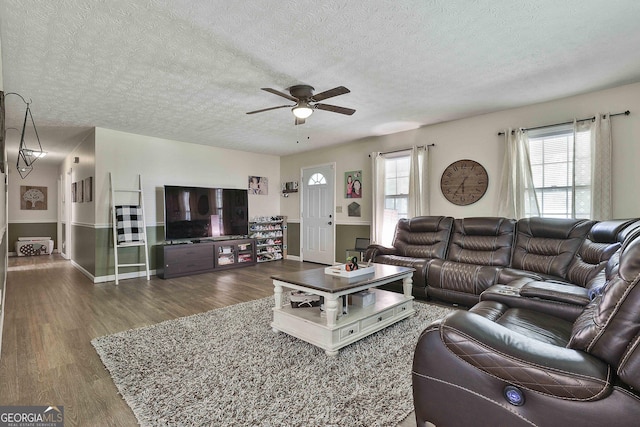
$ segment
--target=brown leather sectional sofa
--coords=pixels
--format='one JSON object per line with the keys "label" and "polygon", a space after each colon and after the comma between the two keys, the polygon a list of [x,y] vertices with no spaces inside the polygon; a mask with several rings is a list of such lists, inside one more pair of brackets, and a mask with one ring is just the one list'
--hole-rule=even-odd
{"label": "brown leather sectional sofa", "polygon": [[640,226],[638,219],[614,220],[599,222],[581,219],[528,218],[519,220],[497,217],[482,217],[458,219],[441,215],[400,220],[397,225],[392,247],[371,244],[365,254],[366,259],[379,263],[407,266],[415,268],[413,279],[413,295],[419,298],[433,298],[447,302],[471,306],[486,298],[501,300],[525,297],[534,306],[544,299],[544,306],[549,313],[574,320],[589,301],[589,291],[602,283],[602,272],[608,259],[618,251],[626,236]]}
{"label": "brown leather sectional sofa", "polygon": [[[480,295],[481,300],[467,311],[458,310],[431,324],[421,335],[415,349],[412,372],[414,405],[418,427],[425,427],[427,421],[439,426],[451,425],[462,426],[636,426],[640,417],[640,274],[640,229],[637,221],[572,222],[531,219],[518,222],[510,266],[498,271],[495,283]],[[460,274],[459,281],[469,280],[477,276]],[[519,276],[528,272],[540,278]],[[427,296],[433,284],[427,283]],[[427,282],[434,277],[427,272]],[[437,262],[446,264],[447,259]]]}

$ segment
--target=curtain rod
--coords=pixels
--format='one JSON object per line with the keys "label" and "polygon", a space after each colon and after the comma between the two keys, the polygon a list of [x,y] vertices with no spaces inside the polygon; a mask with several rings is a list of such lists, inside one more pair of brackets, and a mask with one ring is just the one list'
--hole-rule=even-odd
{"label": "curtain rod", "polygon": [[[574,121],[570,121],[566,122],[547,125],[528,128],[522,128],[523,131],[534,130],[549,127],[563,125],[568,124],[572,124],[573,122]],[[630,111],[626,110],[625,112],[617,113],[608,115],[611,117],[616,116],[623,115],[627,116],[630,115]],[[579,122],[591,120],[595,120],[595,116],[592,117],[583,119],[575,120]],[[498,135],[500,136],[505,134],[505,132],[499,132]]]}
{"label": "curtain rod", "polygon": [[[381,155],[391,154],[400,152],[407,151],[411,150],[411,147],[408,148],[400,149],[384,152],[378,153]],[[418,148],[424,148],[433,147],[437,144],[433,143],[432,144],[420,145],[416,147]],[[371,157],[370,153],[369,156],[370,157]]]}

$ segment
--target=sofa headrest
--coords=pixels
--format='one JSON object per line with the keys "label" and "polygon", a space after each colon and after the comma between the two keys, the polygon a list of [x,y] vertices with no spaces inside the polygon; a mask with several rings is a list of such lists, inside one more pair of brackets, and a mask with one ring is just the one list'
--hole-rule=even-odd
{"label": "sofa headrest", "polygon": [[638,236],[634,233],[640,228],[640,220],[636,219],[620,231],[617,237],[618,241],[623,243],[632,237],[635,238]]}
{"label": "sofa headrest", "polygon": [[516,222],[515,220],[501,217],[470,217],[472,218],[456,219],[455,222],[455,226],[454,230],[469,236],[497,236],[503,234],[513,234]]}
{"label": "sofa headrest", "polygon": [[443,230],[450,230],[454,220],[452,217],[438,216],[421,216],[408,219],[401,219],[398,221],[397,228],[409,232],[435,232]]}
{"label": "sofa headrest", "polygon": [[536,217],[526,218],[518,220],[518,231],[535,237],[541,237],[555,239],[567,239],[586,236],[594,223],[593,221],[582,219],[545,218]]}
{"label": "sofa headrest", "polygon": [[569,266],[585,239],[594,222],[582,219],[530,218],[518,220],[515,245],[512,260],[512,267],[515,268],[558,277],[566,280]]}
{"label": "sofa headrest", "polygon": [[444,258],[447,250],[450,235],[454,220],[452,217],[436,216],[426,216],[422,217],[415,217],[411,219],[400,219],[397,225],[395,235],[392,244],[397,250],[398,255],[417,258]]}
{"label": "sofa headrest", "polygon": [[619,234],[633,223],[639,220],[636,219],[619,219],[615,220],[607,220],[599,222],[593,225],[589,233],[588,239],[596,243],[611,243],[619,241],[618,238]]}
{"label": "sofa headrest", "polygon": [[454,231],[452,235],[447,256],[448,260],[470,264],[478,264],[488,266],[501,266],[505,267],[510,264],[512,248],[514,238],[515,220],[497,217],[475,217],[473,218],[456,219],[454,223]]}

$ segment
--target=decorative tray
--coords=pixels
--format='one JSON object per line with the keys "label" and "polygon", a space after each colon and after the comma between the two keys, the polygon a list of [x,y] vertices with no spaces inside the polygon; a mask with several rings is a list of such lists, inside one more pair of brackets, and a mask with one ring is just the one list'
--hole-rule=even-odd
{"label": "decorative tray", "polygon": [[372,273],[376,270],[374,266],[365,267],[361,267],[356,270],[352,271],[346,271],[345,264],[340,264],[325,268],[325,274],[341,277],[349,278],[368,274]]}

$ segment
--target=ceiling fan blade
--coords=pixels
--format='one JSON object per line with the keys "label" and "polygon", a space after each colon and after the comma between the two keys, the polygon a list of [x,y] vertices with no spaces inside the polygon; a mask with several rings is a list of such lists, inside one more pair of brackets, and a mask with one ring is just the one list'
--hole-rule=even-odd
{"label": "ceiling fan blade", "polygon": [[288,99],[295,102],[298,102],[298,99],[290,95],[271,88],[260,88],[263,90],[271,93]]}
{"label": "ceiling fan blade", "polygon": [[326,99],[340,95],[348,93],[350,93],[350,90],[343,86],[340,86],[320,93],[312,96],[312,100],[317,102]]}
{"label": "ceiling fan blade", "polygon": [[351,115],[355,113],[356,110],[348,108],[337,106],[327,104],[323,104],[319,103],[314,105],[314,108],[318,108],[319,109],[328,111],[347,115]]}
{"label": "ceiling fan blade", "polygon": [[305,119],[296,117],[295,120],[295,125],[300,125],[305,124]]}
{"label": "ceiling fan blade", "polygon": [[279,106],[262,109],[249,112],[245,113],[248,114],[253,114],[268,111],[276,109],[285,108],[291,108],[295,106],[296,105],[281,105],[283,106]]}

